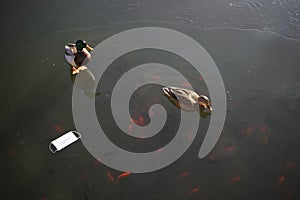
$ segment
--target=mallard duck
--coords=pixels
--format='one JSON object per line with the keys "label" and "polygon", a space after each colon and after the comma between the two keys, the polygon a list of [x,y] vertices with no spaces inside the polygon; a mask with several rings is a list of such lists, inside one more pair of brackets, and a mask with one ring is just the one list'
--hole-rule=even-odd
{"label": "mallard duck", "polygon": [[93,50],[93,48],[88,45],[85,40],[79,40],[75,43],[77,44],[68,43],[65,47],[65,57],[68,63],[71,65],[72,69],[72,73],[73,75],[78,73],[81,71],[79,70],[84,70],[88,68],[85,66],[84,65],[88,63],[91,59],[91,56],[89,52]]}
{"label": "mallard duck", "polygon": [[[208,97],[204,95],[199,95],[195,92],[191,90],[182,88],[166,86],[162,88],[163,91],[166,96],[178,107],[184,109],[182,110],[191,111],[195,111],[199,108],[201,112],[208,112],[208,113],[213,110],[212,109],[210,101]],[[180,105],[179,101],[180,102],[182,103]]]}

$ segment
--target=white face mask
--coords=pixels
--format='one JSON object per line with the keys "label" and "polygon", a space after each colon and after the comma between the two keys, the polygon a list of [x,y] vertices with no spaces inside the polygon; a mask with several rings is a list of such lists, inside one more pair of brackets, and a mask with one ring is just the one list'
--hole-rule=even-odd
{"label": "white face mask", "polygon": [[52,153],[54,153],[61,150],[62,149],[68,146],[78,140],[81,136],[78,132],[72,131],[70,131],[65,134],[54,140],[49,144],[49,148]]}

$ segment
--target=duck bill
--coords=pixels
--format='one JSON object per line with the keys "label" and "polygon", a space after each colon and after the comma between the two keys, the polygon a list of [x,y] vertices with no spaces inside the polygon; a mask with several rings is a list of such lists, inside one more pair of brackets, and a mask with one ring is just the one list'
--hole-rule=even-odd
{"label": "duck bill", "polygon": [[202,110],[207,111],[205,112],[209,112],[213,110],[211,106],[208,104],[203,103],[199,103],[200,106],[200,110],[202,106]]}
{"label": "duck bill", "polygon": [[86,49],[89,51],[93,51],[94,49],[88,45],[87,44]]}

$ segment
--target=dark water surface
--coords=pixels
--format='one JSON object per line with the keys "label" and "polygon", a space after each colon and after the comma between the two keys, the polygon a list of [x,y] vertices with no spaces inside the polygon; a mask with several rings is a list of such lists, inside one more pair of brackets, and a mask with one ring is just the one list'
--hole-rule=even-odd
{"label": "dark water surface", "polygon": [[[46,199],[50,200],[71,199],[144,199],[154,200],[176,199],[300,199],[300,175],[299,166],[300,138],[299,134],[300,126],[300,45],[299,41],[300,1],[225,1],[165,1],[161,2],[145,1],[66,1],[41,3],[37,1],[11,1],[4,4],[1,20],[1,24],[5,31],[1,33],[2,42],[1,54],[3,59],[1,76],[0,155],[0,177],[1,199]],[[110,36],[124,30],[145,26],[157,26],[175,29],[188,35],[200,43],[209,53],[218,67],[223,78],[227,93],[228,109],[225,125],[221,137],[211,153],[205,159],[198,159],[197,154],[209,123],[209,116],[201,121],[197,136],[190,148],[180,159],[162,170],[145,174],[133,174],[116,181],[121,172],[112,169],[98,162],[88,152],[80,141],[53,155],[48,148],[49,142],[69,130],[75,129],[72,113],[72,95],[73,83],[68,66],[64,59],[63,50],[64,44],[82,38],[86,39],[93,47]],[[133,118],[143,117],[144,122],[149,124],[148,108],[154,101],[162,104],[168,112],[167,126],[152,140],[145,141],[133,140],[122,135],[112,119],[110,108],[110,96],[115,82],[122,76],[123,72],[138,64],[149,62],[157,62],[166,64],[181,72],[190,82],[196,90],[207,94],[207,87],[189,63],[173,55],[164,52],[151,50],[133,52],[120,58],[110,66],[97,88],[96,109],[100,123],[109,133],[108,137],[117,144],[128,150],[147,151],[161,147],[171,140],[178,127],[178,110],[161,95],[160,85],[147,85],[137,90],[132,99],[131,110]]]}

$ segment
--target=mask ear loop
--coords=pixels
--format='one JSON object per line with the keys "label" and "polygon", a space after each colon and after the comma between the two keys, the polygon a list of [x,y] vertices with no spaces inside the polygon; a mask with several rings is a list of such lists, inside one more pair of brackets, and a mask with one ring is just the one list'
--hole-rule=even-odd
{"label": "mask ear loop", "polygon": [[52,141],[49,145],[49,148],[52,153],[58,152],[57,151],[56,147],[52,144]]}
{"label": "mask ear loop", "polygon": [[72,131],[75,136],[79,139],[81,138],[81,134],[80,133],[76,131]]}

